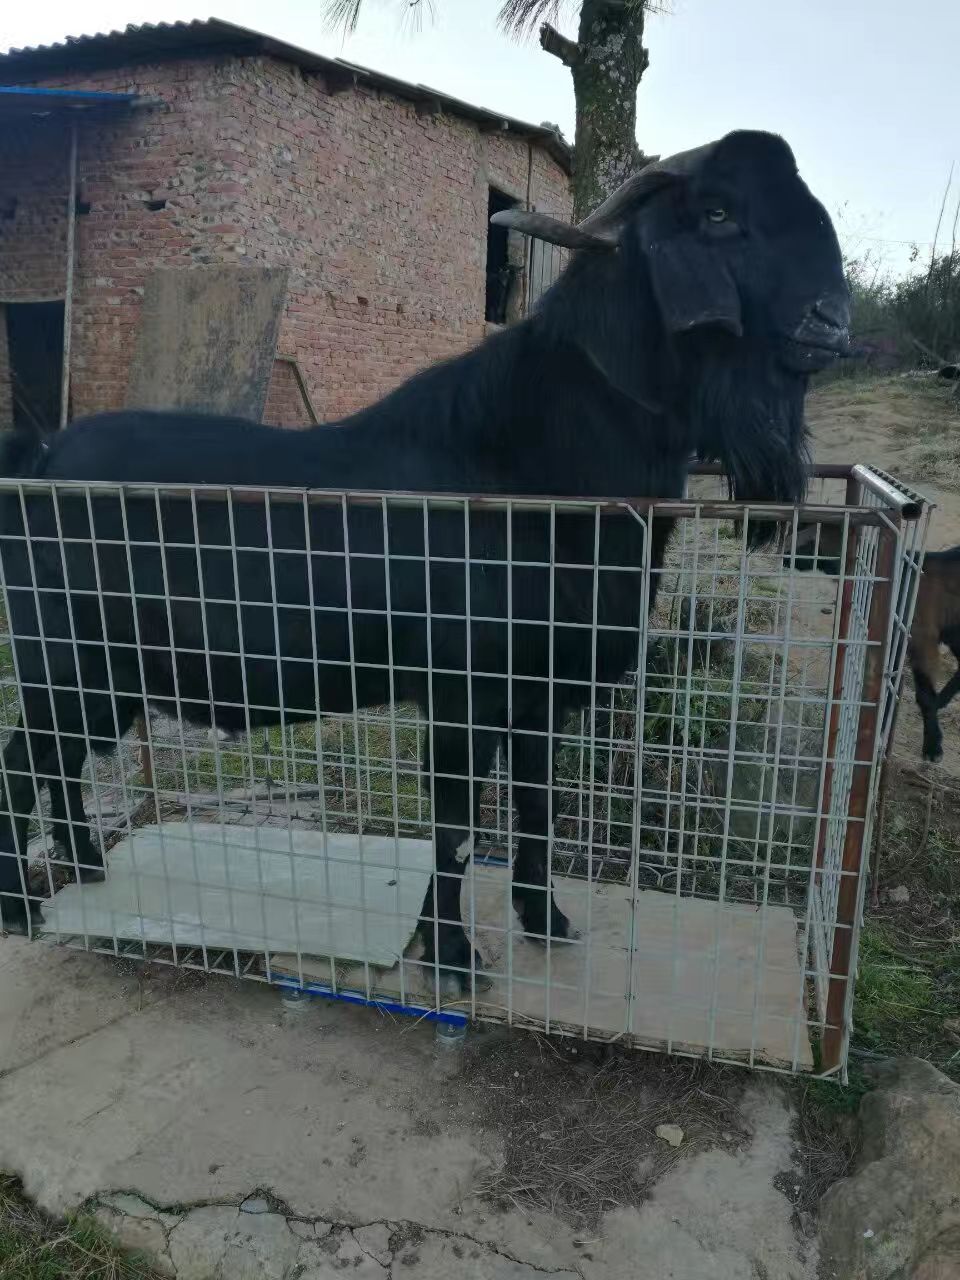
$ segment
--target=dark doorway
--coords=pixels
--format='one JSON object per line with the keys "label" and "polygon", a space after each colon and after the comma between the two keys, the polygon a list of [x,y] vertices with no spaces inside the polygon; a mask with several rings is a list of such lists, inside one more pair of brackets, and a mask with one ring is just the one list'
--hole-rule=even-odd
{"label": "dark doorway", "polygon": [[14,427],[52,431],[60,427],[60,418],[64,328],[64,302],[44,302],[5,304],[4,311],[6,325]]}
{"label": "dark doorway", "polygon": [[514,207],[517,202],[491,186],[489,190],[488,206],[485,320],[491,323],[502,324],[506,323],[508,302],[517,268],[510,263],[508,247],[508,228],[490,225],[489,218],[496,213]]}

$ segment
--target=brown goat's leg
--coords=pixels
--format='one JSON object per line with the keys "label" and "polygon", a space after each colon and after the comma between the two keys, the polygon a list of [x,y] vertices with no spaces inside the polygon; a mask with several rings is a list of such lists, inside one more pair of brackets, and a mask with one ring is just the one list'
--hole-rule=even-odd
{"label": "brown goat's leg", "polygon": [[938,719],[939,699],[930,673],[935,671],[938,658],[937,638],[933,636],[913,636],[910,646],[910,661],[914,679],[916,699],[923,721],[924,728],[922,754],[925,759],[935,762],[942,758],[942,733]]}
{"label": "brown goat's leg", "polygon": [[937,701],[938,709],[941,710],[948,706],[952,700],[960,690],[960,666],[958,669],[951,677],[943,687],[937,696]]}

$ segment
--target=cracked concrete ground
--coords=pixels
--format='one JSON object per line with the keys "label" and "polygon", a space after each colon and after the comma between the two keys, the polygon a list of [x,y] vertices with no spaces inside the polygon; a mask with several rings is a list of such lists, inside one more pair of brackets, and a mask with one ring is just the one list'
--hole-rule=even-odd
{"label": "cracked concrete ground", "polygon": [[53,1214],[88,1205],[123,1241],[152,1253],[163,1273],[180,1280],[324,1280],[348,1272],[358,1280],[455,1277],[480,1280],[532,1280],[539,1275],[607,1280],[812,1280],[816,1270],[815,1248],[794,1233],[789,1202],[773,1184],[792,1169],[791,1117],[775,1084],[757,1079],[749,1083],[742,1107],[752,1136],[739,1151],[683,1152],[641,1206],[615,1209],[585,1239],[559,1215],[491,1207],[473,1189],[501,1157],[500,1137],[487,1118],[492,1099],[480,1099],[472,1122],[441,1101],[457,1083],[445,1078],[435,1057],[432,1027],[341,1005],[316,1001],[304,1014],[285,1014],[275,990],[164,970],[143,971],[121,962],[10,938],[0,940],[0,1167],[22,1176],[27,1193]]}

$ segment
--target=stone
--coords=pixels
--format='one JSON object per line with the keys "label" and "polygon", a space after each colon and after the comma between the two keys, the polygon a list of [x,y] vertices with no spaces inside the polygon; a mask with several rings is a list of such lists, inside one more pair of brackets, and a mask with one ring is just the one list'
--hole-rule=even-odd
{"label": "stone", "polygon": [[684,1138],[684,1131],[681,1127],[674,1124],[659,1124],[655,1130],[656,1136],[670,1145],[675,1148],[680,1146]]}
{"label": "stone", "polygon": [[377,1223],[353,1229],[353,1234],[360,1247],[369,1255],[385,1266],[389,1265],[392,1255],[389,1245],[391,1231],[389,1227],[382,1223]]}
{"label": "stone", "polygon": [[160,1222],[154,1218],[128,1216],[108,1207],[99,1207],[94,1215],[97,1221],[109,1231],[113,1238],[126,1248],[141,1253],[161,1276],[173,1277],[175,1272],[167,1247],[167,1236]]}
{"label": "stone", "polygon": [[160,1213],[140,1197],[130,1193],[118,1193],[100,1197],[100,1203],[105,1206],[114,1210],[118,1213],[131,1217],[148,1218],[158,1218]]}
{"label": "stone", "polygon": [[270,1212],[270,1204],[262,1197],[249,1197],[240,1204],[240,1211],[244,1213],[253,1214],[260,1214]]}
{"label": "stone", "polygon": [[315,1238],[314,1224],[312,1222],[295,1219],[288,1219],[287,1224],[291,1232],[300,1239],[313,1241]]}
{"label": "stone", "polygon": [[233,1206],[213,1206],[192,1210],[169,1235],[169,1252],[179,1280],[208,1280],[213,1275],[229,1276],[231,1280],[284,1280],[295,1262],[302,1243],[288,1228],[285,1218],[276,1213],[242,1214]]}
{"label": "stone", "polygon": [[832,1272],[846,1280],[957,1280],[960,1276],[960,1088],[923,1060],[906,1058],[885,1063],[875,1070],[878,1088],[861,1102],[862,1150],[853,1174],[829,1189],[821,1207],[821,1255],[827,1276]]}
{"label": "stone", "polygon": [[910,900],[910,893],[908,887],[904,885],[900,885],[890,890],[888,897],[890,902],[896,904],[907,904]]}

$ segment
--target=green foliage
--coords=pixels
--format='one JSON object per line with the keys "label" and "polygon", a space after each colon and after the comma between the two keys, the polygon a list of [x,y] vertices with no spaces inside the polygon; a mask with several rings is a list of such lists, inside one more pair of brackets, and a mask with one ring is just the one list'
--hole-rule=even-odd
{"label": "green foliage", "polygon": [[942,1039],[944,1019],[957,1011],[949,1000],[940,970],[944,965],[960,972],[960,956],[956,947],[943,949],[937,957],[924,957],[905,939],[900,939],[890,922],[868,918],[861,934],[854,1014],[855,1039],[858,1045],[889,1056],[912,1055],[933,1058]]}
{"label": "green foliage", "polygon": [[[855,342],[869,350],[872,358],[888,365],[933,367],[941,361],[960,358],[960,250],[952,249],[934,256],[931,262],[902,279],[892,280],[883,272],[879,260],[870,252],[846,261],[845,268],[851,294],[852,330]],[[847,366],[843,372],[848,375],[855,371]]]}
{"label": "green foliage", "polygon": [[934,258],[928,270],[898,281],[893,288],[891,300],[892,314],[901,334],[918,339],[933,355],[927,358],[928,363],[944,358],[952,360],[960,356],[960,250],[952,250]]}
{"label": "green foliage", "polygon": [[137,1255],[115,1246],[106,1231],[90,1216],[79,1215],[62,1222],[53,1220],[38,1212],[25,1198],[17,1181],[8,1175],[0,1174],[0,1280],[158,1280],[158,1275],[148,1263]]}

